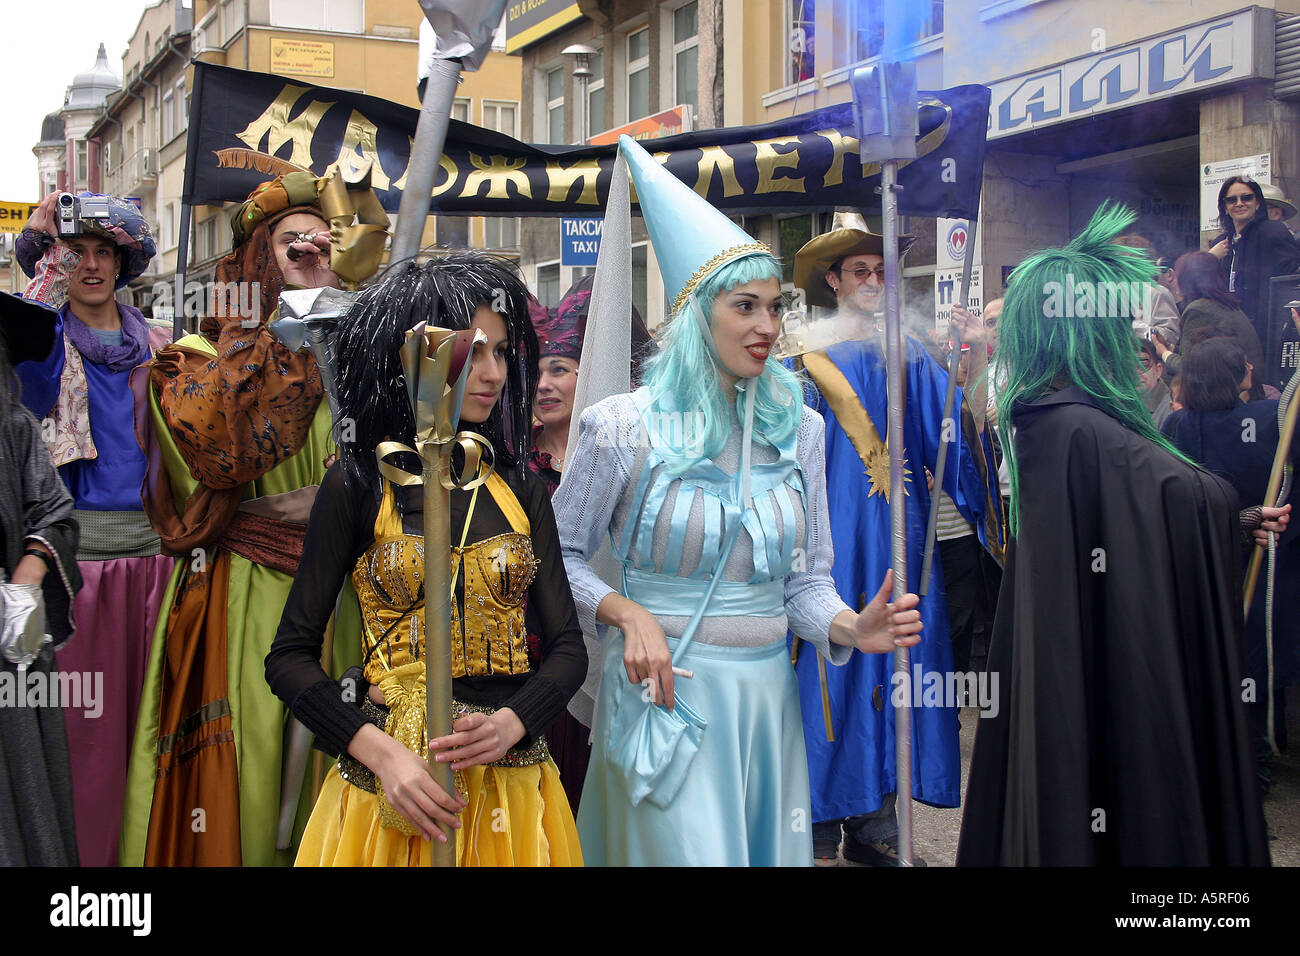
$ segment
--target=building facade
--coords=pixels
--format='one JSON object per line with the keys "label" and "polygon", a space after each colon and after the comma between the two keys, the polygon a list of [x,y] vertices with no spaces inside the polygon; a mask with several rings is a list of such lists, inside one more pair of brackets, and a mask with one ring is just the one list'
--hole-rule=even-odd
{"label": "building facade", "polygon": [[[89,69],[75,75],[66,91],[63,106],[45,116],[42,122],[40,138],[32,148],[38,164],[37,196],[42,197],[57,191],[101,191],[101,156],[99,144],[88,138],[88,132],[103,111],[105,102],[119,90],[121,85],[118,75],[112,68],[104,45],[100,44],[95,62]],[[13,235],[0,238],[0,289],[16,293],[25,288],[28,280],[16,263],[13,252]]]}
{"label": "building facade", "polygon": [[[508,9],[506,49],[522,58],[523,140],[544,143],[612,142],[619,131],[652,117],[655,134],[664,135],[722,125],[722,0],[671,0],[592,2],[543,1],[515,20]],[[524,274],[543,303],[554,307],[565,289],[591,268],[563,264],[561,252],[561,221],[538,217],[522,221]],[[660,322],[666,306],[660,274],[642,221],[633,220],[633,302],[652,327]],[[589,78],[574,77],[575,57],[563,52],[574,44],[594,49],[587,59]]]}
{"label": "building facade", "polygon": [[[171,320],[160,287],[171,282],[177,266],[182,224],[182,196],[192,77],[191,59],[279,75],[303,83],[363,92],[418,109],[416,81],[423,14],[418,4],[404,0],[192,0],[159,0],[143,10],[122,60],[122,84],[110,70],[111,87],[85,116],[65,110],[47,119],[36,152],[51,159],[41,159],[42,181],[73,182],[67,161],[55,166],[60,157],[77,158],[73,146],[53,141],[55,121],[69,122],[68,143],[82,143],[97,189],[136,199],[157,235],[159,252],[150,269],[124,293],[158,320]],[[466,72],[453,107],[453,117],[520,136],[520,61],[495,48],[477,72]],[[518,221],[431,217],[423,235],[426,246],[481,246],[517,258],[519,253]],[[217,206],[197,206],[191,210],[186,279],[207,281],[232,244],[227,214]],[[95,70],[108,69],[103,50]]]}
{"label": "building facade", "polygon": [[[756,125],[851,100],[850,74],[855,68],[887,60],[912,60],[922,91],[980,83],[993,90],[981,218],[976,237],[987,299],[1001,293],[1009,269],[1034,249],[1062,243],[1085,224],[1103,198],[1126,201],[1140,213],[1137,228],[1166,257],[1205,245],[1214,234],[1205,213],[1226,171],[1251,170],[1291,195],[1300,188],[1300,64],[1300,0],[1244,5],[1226,0],[1197,0],[1196,4],[1063,0],[934,0],[887,5],[881,0],[672,0],[636,4],[618,0],[543,0],[550,18],[522,25],[513,49],[524,59],[525,140],[578,142],[581,87],[563,50],[578,42],[601,51],[601,62],[586,85],[590,130],[606,129],[688,102],[695,128]],[[909,218],[903,228],[919,239],[906,261],[905,297],[919,312],[932,311],[938,240],[935,221]],[[812,235],[829,227],[830,212],[745,218],[744,227],[776,249],[790,274],[794,252]],[[540,218],[524,224],[526,273],[543,289],[557,270],[563,285],[573,273],[559,267],[559,225]],[[649,254],[646,301],[651,322],[662,318],[662,291]]]}
{"label": "building facade", "polygon": [[57,191],[99,191],[101,184],[100,145],[86,136],[103,111],[105,102],[120,90],[121,82],[111,66],[104,44],[100,44],[96,61],[90,69],[77,74],[67,89],[62,107],[46,115],[42,123],[40,138],[32,148],[38,163],[37,196],[42,197]]}
{"label": "building facade", "polygon": [[[187,70],[191,52],[192,9],[177,0],[160,0],[143,11],[122,58],[123,86],[106,103],[85,135],[97,145],[102,161],[102,191],[135,201],[152,228],[158,251],[145,273],[118,294],[127,297],[149,315],[154,305],[155,286],[166,283],[175,269],[179,246],[180,197],[183,180],[188,122]],[[170,315],[154,314],[156,320],[169,321]]]}

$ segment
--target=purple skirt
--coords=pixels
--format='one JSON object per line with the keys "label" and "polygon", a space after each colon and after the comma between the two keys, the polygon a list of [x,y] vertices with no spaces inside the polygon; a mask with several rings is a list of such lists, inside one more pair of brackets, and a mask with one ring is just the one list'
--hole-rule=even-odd
{"label": "purple skirt", "polygon": [[82,866],[116,866],[130,752],[155,624],[176,559],[165,555],[77,562],[84,582],[72,605],[76,631],[69,643],[57,653],[56,666],[67,689],[64,712],[72,774],[74,814],[79,855]]}

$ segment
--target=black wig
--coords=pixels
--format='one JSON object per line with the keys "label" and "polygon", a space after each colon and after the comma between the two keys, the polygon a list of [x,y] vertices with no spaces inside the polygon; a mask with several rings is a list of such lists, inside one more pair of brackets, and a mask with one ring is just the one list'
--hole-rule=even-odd
{"label": "black wig", "polygon": [[414,420],[399,354],[406,332],[421,321],[452,330],[468,329],[478,308],[485,305],[503,317],[508,339],[506,382],[501,397],[487,421],[463,426],[484,435],[492,443],[498,468],[523,470],[531,439],[531,410],[537,379],[538,343],[528,312],[526,287],[515,266],[508,259],[466,250],[421,261],[405,260],[390,267],[378,282],[361,293],[341,323],[335,342],[342,438],[340,456],[347,480],[374,486],[378,480],[375,447],[385,439],[414,444]]}

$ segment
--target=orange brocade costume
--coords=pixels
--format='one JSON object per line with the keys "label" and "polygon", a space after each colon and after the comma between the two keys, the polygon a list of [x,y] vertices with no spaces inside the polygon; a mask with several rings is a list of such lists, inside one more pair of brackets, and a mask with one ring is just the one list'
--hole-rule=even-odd
{"label": "orange brocade costume", "polygon": [[[423,612],[423,537],[403,533],[390,482],[386,482],[374,530],[374,541],[355,565],[352,578],[361,605],[366,641],[365,679],[383,691],[387,709],[364,700],[362,713],[413,752],[424,755],[426,732]],[[467,802],[456,834],[458,866],[507,866],[582,865],[574,820],[557,769],[541,736],[528,748],[512,750],[494,764],[469,768],[456,774],[457,789]],[[485,485],[514,531],[451,549],[452,580],[463,578],[463,599],[452,601],[452,677],[488,674],[522,674],[530,672],[523,602],[536,572],[527,514],[507,484],[495,473]],[[296,866],[429,866],[431,848],[387,802],[380,782],[363,764],[345,755],[327,777],[301,842]],[[488,708],[455,703],[455,716]]]}

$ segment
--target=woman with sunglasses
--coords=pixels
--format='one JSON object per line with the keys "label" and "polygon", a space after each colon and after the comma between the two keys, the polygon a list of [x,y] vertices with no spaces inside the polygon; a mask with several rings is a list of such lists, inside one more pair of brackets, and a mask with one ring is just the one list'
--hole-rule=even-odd
{"label": "woman with sunglasses", "polygon": [[1260,370],[1262,383],[1278,386],[1281,375],[1276,349],[1283,326],[1289,318],[1282,316],[1273,322],[1267,314],[1269,295],[1269,280],[1274,276],[1290,274],[1300,270],[1300,247],[1282,222],[1270,220],[1263,191],[1257,182],[1243,176],[1233,176],[1224,182],[1218,196],[1219,221],[1224,232],[1212,242],[1209,252],[1221,260],[1229,292],[1236,296],[1255,329],[1265,351],[1266,363]]}

